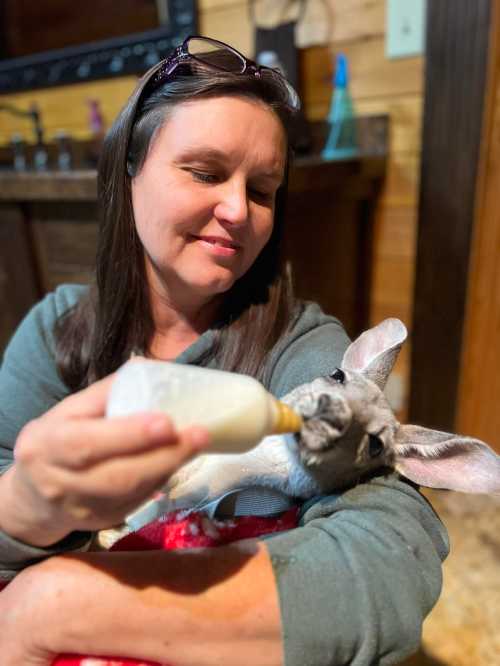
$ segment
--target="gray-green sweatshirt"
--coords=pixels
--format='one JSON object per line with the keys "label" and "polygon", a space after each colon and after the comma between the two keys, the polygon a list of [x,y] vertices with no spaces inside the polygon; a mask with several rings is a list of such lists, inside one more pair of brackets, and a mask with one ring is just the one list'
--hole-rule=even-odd
{"label": "gray-green sweatshirt", "polygon": [[[443,526],[428,503],[413,487],[393,475],[367,482],[341,494],[314,498],[303,506],[298,529],[265,537],[270,552],[278,588],[282,615],[286,666],[324,666],[394,664],[418,647],[423,619],[437,600],[441,587],[441,563],[448,551],[447,536]],[[11,340],[0,369],[0,472],[12,464],[14,444],[22,425],[42,414],[70,393],[56,372],[53,331],[55,320],[80,298],[87,287],[65,284],[31,310]],[[316,304],[307,304],[292,330],[277,343],[269,359],[269,390],[279,397],[301,384],[333,371],[340,363],[349,341],[339,321],[324,314]],[[25,566],[54,553],[85,549],[89,542],[89,533],[74,533],[51,548],[36,548],[20,542],[0,531],[0,577],[9,578]],[[280,504],[286,505],[286,498],[270,497],[255,489],[233,504],[244,506],[244,512],[273,513]],[[176,362],[196,364],[213,340],[213,331],[207,331],[177,358]]]}

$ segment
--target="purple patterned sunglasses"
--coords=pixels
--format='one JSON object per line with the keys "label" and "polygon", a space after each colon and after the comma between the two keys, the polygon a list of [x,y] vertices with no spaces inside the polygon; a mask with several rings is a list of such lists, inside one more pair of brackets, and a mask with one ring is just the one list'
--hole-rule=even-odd
{"label": "purple patterned sunglasses", "polygon": [[152,82],[155,87],[167,81],[178,67],[187,64],[198,64],[203,68],[240,74],[250,74],[260,78],[268,78],[282,87],[286,94],[286,103],[293,110],[298,110],[300,106],[300,101],[297,93],[284,76],[276,69],[257,64],[226,43],[213,39],[201,36],[194,35],[186,38],[183,43],[179,46],[164,60],[162,65],[155,75]]}

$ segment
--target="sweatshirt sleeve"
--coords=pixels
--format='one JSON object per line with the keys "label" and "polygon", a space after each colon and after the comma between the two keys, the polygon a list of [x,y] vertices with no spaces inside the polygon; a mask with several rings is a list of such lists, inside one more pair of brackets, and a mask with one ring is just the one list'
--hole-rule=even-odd
{"label": "sweatshirt sleeve", "polygon": [[442,583],[441,564],[448,552],[448,538],[444,527],[425,498],[409,484],[392,475],[377,478],[338,495],[315,498],[304,505],[300,526],[295,530],[266,538],[280,598],[286,666],[340,666],[346,664],[360,666],[396,664],[419,648],[423,621],[438,599]]}
{"label": "sweatshirt sleeve", "polygon": [[56,365],[53,330],[58,317],[75,302],[82,288],[75,285],[66,285],[49,294],[30,310],[14,334],[5,351],[0,370],[0,473],[12,464],[14,444],[21,429],[25,424],[41,415],[69,394],[69,391],[59,376]]}
{"label": "sweatshirt sleeve", "polygon": [[[65,285],[48,295],[29,312],[18,328],[6,349],[0,371],[0,475],[13,463],[14,445],[19,432],[25,424],[41,415],[70,393],[58,374],[55,359],[53,329],[58,316],[74,304],[85,288],[75,285]],[[8,580],[23,568],[52,554],[86,549],[90,541],[90,533],[73,533],[50,548],[38,548],[19,541],[0,530],[0,580]]]}

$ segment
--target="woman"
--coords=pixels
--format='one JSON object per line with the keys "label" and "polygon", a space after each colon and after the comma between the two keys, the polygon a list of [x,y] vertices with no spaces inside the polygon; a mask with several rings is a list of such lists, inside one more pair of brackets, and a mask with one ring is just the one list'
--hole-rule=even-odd
{"label": "woman", "polygon": [[[92,531],[121,522],[125,515],[153,493],[177,467],[208,443],[207,433],[198,428],[177,434],[165,415],[149,414],[116,420],[102,418],[112,373],[133,353],[252,374],[278,396],[337,367],[348,342],[340,323],[314,305],[295,302],[280,253],[289,158],[288,129],[298,100],[278,73],[259,69],[225,44],[191,37],[167,60],[146,75],[115,122],[106,140],[99,171],[99,195],[103,210],[95,290],[66,286],[51,294],[26,317],[7,349],[0,377],[0,441],[5,472],[0,479],[0,566],[6,579],[36,560],[41,562],[20,572],[0,596],[2,664],[48,664],[55,653],[68,652],[127,655],[176,664],[345,664],[392,663],[417,648],[422,620],[435,602],[440,589],[440,562],[447,550],[443,528],[427,503],[413,488],[393,477],[377,479],[334,497],[317,497],[302,508],[300,528],[265,540],[249,540],[212,550],[184,553],[74,554],[88,545]],[[250,506],[250,512],[274,513],[288,507],[291,499],[254,490],[232,506]],[[48,559],[46,555],[73,552]]]}

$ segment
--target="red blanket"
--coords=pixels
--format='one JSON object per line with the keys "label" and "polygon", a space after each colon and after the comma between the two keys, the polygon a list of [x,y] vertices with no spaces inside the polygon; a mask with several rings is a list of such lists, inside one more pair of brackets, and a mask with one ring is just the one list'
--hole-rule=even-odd
{"label": "red blanket", "polygon": [[[172,513],[145,526],[136,532],[124,537],[114,544],[110,551],[120,551],[168,550],[198,547],[214,547],[242,539],[255,537],[296,527],[298,508],[293,508],[277,518],[271,518],[248,516],[224,520],[209,519],[204,513],[192,513],[187,515],[182,511]],[[53,662],[53,666],[160,666],[155,662],[123,658],[101,657],[90,658],[79,655],[61,655]]]}

